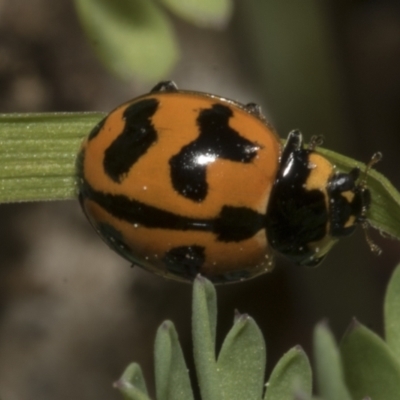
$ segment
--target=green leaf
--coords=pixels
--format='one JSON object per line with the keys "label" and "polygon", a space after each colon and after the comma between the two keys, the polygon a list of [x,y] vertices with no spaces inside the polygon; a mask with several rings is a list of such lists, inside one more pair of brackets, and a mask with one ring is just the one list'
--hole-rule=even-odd
{"label": "green leaf", "polygon": [[151,400],[148,396],[145,381],[142,372],[141,367],[136,363],[131,363],[125,370],[123,374],[119,380],[114,383],[114,387],[120,390],[125,400]]}
{"label": "green leaf", "polygon": [[287,352],[279,361],[272,372],[267,386],[267,390],[264,399],[267,400],[278,400],[301,399],[310,399],[312,391],[312,374],[310,364],[308,359],[301,347],[297,346]]}
{"label": "green leaf", "polygon": [[[400,194],[388,180],[373,168],[368,171],[367,185],[371,193],[372,204],[367,216],[369,223],[377,229],[400,240]],[[365,171],[366,165],[362,163],[329,150],[318,147],[318,152],[324,155],[340,169],[346,172],[357,166],[361,169],[362,173]]]}
{"label": "green leaf", "polygon": [[203,399],[212,400],[220,400],[221,398],[217,370],[215,354],[215,342],[217,313],[216,294],[214,286],[205,278],[199,276],[194,280],[193,292],[192,329],[194,358],[201,394]]}
{"label": "green leaf", "polygon": [[184,1],[180,0],[161,0],[172,11],[182,18],[200,27],[213,27],[220,28],[225,26],[230,19],[233,9],[233,5],[231,0],[188,0]]}
{"label": "green leaf", "polygon": [[385,321],[385,328],[386,342],[400,363],[400,264],[394,272],[390,281],[387,289],[384,307]]}
{"label": "green leaf", "polygon": [[354,399],[362,399],[368,396],[375,400],[398,400],[400,392],[400,365],[397,361],[384,341],[371,331],[359,323],[355,321],[343,338],[340,348],[343,364],[346,382],[351,394]]}
{"label": "green leaf", "polygon": [[112,72],[124,79],[130,79],[135,76],[141,79],[149,81],[156,81],[164,77],[170,72],[178,57],[178,51],[173,31],[168,19],[153,1],[145,0],[75,0],[75,4],[83,26],[95,50],[102,61]]}
{"label": "green leaf", "polygon": [[181,347],[178,340],[178,336],[172,321],[165,321],[158,329],[155,344],[155,372],[156,382],[157,400],[192,400],[193,396],[188,371],[184,359]]}
{"label": "green leaf", "polygon": [[314,353],[316,368],[316,373],[319,391],[320,395],[326,400],[351,400],[351,396],[346,386],[341,358],[333,336],[325,323],[319,323],[315,329],[314,334]]}
{"label": "green leaf", "polygon": [[75,183],[76,185],[75,162],[82,140],[105,114],[99,113],[54,113],[52,114],[6,114],[0,115],[0,202],[28,201],[70,199],[76,197]]}
{"label": "green leaf", "polygon": [[227,335],[223,343],[217,362],[218,374],[222,396],[221,398],[227,400],[261,399],[263,390],[266,359],[266,354],[265,343],[261,332],[254,320],[246,314],[237,317],[232,328]]}

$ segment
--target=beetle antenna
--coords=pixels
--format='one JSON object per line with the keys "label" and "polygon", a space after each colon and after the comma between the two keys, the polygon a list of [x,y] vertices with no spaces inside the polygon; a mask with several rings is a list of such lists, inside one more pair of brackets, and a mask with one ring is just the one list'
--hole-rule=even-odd
{"label": "beetle antenna", "polygon": [[368,230],[370,225],[368,221],[366,219],[361,225],[363,229],[367,243],[372,253],[373,253],[378,256],[382,253],[382,249],[372,240],[369,234],[369,230]]}
{"label": "beetle antenna", "polygon": [[317,146],[321,146],[323,144],[324,138],[322,135],[313,135],[310,140],[309,144],[308,145],[308,150],[313,151],[314,151]]}
{"label": "beetle antenna", "polygon": [[367,186],[367,176],[370,169],[377,163],[381,161],[383,156],[381,152],[377,152],[373,154],[364,171],[359,185],[363,188],[366,188]]}
{"label": "beetle antenna", "polygon": [[[372,240],[369,234],[369,230],[370,223],[366,220],[367,206],[362,211],[362,215],[364,219],[361,225],[363,229],[367,243],[372,253],[379,256],[382,252],[381,248]],[[361,190],[367,189],[367,183],[368,173],[371,168],[382,159],[382,152],[377,152],[372,155],[370,160],[366,166],[359,184]]]}

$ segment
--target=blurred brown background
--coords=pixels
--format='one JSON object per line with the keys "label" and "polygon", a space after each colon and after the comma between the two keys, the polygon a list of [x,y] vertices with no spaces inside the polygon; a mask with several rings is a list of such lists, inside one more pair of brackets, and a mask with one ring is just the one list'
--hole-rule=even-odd
{"label": "blurred brown background", "polygon": [[[129,361],[137,361],[143,366],[148,382],[153,380],[152,352],[156,327],[167,317],[175,322],[188,359],[191,364],[190,335],[191,286],[163,280],[129,265],[101,242],[83,217],[77,201],[53,203],[0,205],[0,397],[7,400],[50,399],[117,399],[120,395],[111,387]],[[181,61],[167,79],[173,79],[183,88],[212,92],[244,102],[258,101],[283,137],[293,128],[300,128],[307,139],[316,134],[324,134],[326,147],[366,162],[374,151],[382,150],[385,159],[376,167],[399,188],[400,110],[400,6],[399,0],[351,1],[332,0],[276,1],[249,0],[236,2],[233,20],[226,31],[201,30],[173,18],[182,51]],[[274,272],[256,280],[219,288],[219,344],[232,323],[234,308],[252,315],[263,330],[267,342],[269,371],[283,353],[296,343],[302,345],[310,355],[313,326],[321,319],[327,318],[338,340],[353,316],[382,335],[382,305],[385,286],[392,270],[400,258],[400,244],[373,232],[373,239],[384,249],[380,258],[371,254],[361,231],[339,243],[321,267],[311,270],[296,267],[279,258]],[[71,0],[0,0],[0,112],[19,112],[109,110],[124,101],[150,89],[155,82],[121,82],[109,75],[96,58],[82,33]]]}

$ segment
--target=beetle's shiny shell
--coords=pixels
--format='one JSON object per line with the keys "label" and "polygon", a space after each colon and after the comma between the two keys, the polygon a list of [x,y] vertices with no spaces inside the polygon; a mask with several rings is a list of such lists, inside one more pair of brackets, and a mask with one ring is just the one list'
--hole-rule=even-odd
{"label": "beetle's shiny shell", "polygon": [[180,91],[171,93],[151,93],[124,104],[113,111],[94,129],[83,145],[79,161],[80,197],[84,211],[91,223],[107,243],[131,262],[165,276],[172,276],[178,279],[192,279],[198,272],[217,282],[246,278],[262,273],[271,268],[268,242],[264,228],[248,226],[257,219],[261,225],[265,216],[269,198],[277,173],[281,148],[278,137],[265,121],[239,104],[207,94]]}

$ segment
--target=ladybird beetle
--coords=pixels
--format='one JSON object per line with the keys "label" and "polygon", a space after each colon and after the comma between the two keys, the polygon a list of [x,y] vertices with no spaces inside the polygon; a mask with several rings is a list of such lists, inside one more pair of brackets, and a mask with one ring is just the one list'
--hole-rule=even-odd
{"label": "ladybird beetle", "polygon": [[178,90],[174,82],[161,82],[149,93],[134,99],[116,108],[93,129],[83,144],[77,161],[79,197],[82,208],[93,227],[110,247],[132,263],[161,275],[179,280],[192,280],[199,272],[215,283],[232,282],[256,276],[272,269],[272,250],[281,253],[299,265],[314,266],[320,263],[337,239],[353,232],[357,224],[365,224],[367,211],[370,205],[370,193],[363,181],[359,179],[360,171],[357,167],[347,173],[337,172],[332,164],[315,150],[317,139],[305,148],[300,131],[291,131],[283,148],[276,133],[263,116],[259,107],[252,103],[247,105],[206,93]]}

